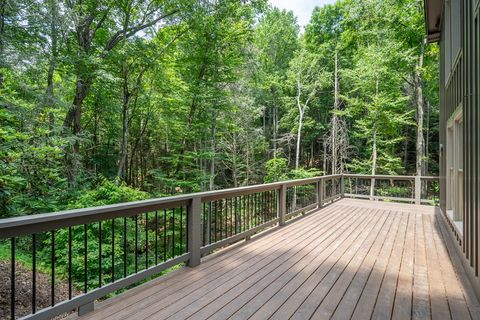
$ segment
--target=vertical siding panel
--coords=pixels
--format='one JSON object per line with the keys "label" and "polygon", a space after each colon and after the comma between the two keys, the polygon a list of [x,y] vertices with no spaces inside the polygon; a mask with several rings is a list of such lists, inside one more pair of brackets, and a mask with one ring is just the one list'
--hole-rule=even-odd
{"label": "vertical siding panel", "polygon": [[472,81],[474,102],[473,107],[475,114],[475,122],[474,120],[475,127],[473,132],[476,142],[474,151],[475,171],[474,175],[475,197],[474,214],[476,218],[476,236],[477,248],[475,264],[475,274],[478,278],[479,272],[479,257],[480,251],[478,247],[479,237],[479,222],[480,220],[478,216],[479,212],[480,192],[479,180],[480,172],[480,114],[480,90],[478,87],[480,84],[480,27],[479,14],[477,10],[475,21],[475,28],[473,45],[474,51],[473,58],[474,56],[474,76]]}

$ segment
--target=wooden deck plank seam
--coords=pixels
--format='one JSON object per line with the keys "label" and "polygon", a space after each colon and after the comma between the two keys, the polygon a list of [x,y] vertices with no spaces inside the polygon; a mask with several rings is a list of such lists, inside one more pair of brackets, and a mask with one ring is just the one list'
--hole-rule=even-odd
{"label": "wooden deck plank seam", "polygon": [[[332,245],[325,250],[321,254],[321,262],[317,263],[322,263],[329,257],[328,250],[332,250],[343,243],[342,239],[337,237],[336,242],[336,244]],[[272,297],[276,295],[288,285],[290,285],[292,280],[296,279],[300,273],[297,273],[290,279],[278,289],[275,291]],[[250,315],[257,311],[259,309],[257,308],[262,308],[268,302],[270,298],[266,300],[252,311]],[[239,314],[247,305],[245,303],[245,305],[238,309],[235,314]],[[317,261],[318,257],[317,258],[308,264],[307,268],[312,266],[313,262]],[[248,308],[252,309],[252,305],[248,304]],[[358,215],[358,219],[361,219],[361,215],[359,213]],[[242,318],[246,318],[246,316],[244,313]],[[238,317],[234,315],[233,317]],[[259,293],[258,292],[257,297]]]}
{"label": "wooden deck plank seam", "polygon": [[[294,305],[294,309],[289,309],[292,317],[306,301],[312,293],[335,266],[339,260],[343,257],[345,253],[352,249],[351,243],[355,243],[355,240],[364,235],[364,230],[367,229],[372,230],[377,224],[379,220],[377,216],[382,214],[378,211],[377,211],[371,216],[377,218],[374,224],[369,224],[367,228],[363,228],[357,232],[356,231],[354,237],[351,234],[345,237],[347,242],[344,242],[341,250],[337,249],[334,253],[333,257],[335,257],[333,261],[329,261],[330,264],[319,266],[290,297],[283,304],[281,308],[277,310],[271,318],[274,319],[278,319],[284,316],[287,310],[282,311],[290,302],[298,302],[296,308]],[[291,298],[300,295],[300,299],[296,301]]]}
{"label": "wooden deck plank seam", "polygon": [[[293,246],[278,257],[271,261],[268,265],[264,266],[261,266],[261,272],[265,271],[264,267],[267,268],[271,268],[277,261],[278,259],[278,262],[283,263],[283,261],[280,261],[280,257],[282,257],[287,254],[287,253],[292,255],[286,260],[288,260],[293,256],[297,254],[297,250],[299,250],[298,246]],[[307,236],[305,240],[310,241],[305,244],[301,244],[303,245],[302,249],[317,241],[319,239],[317,238],[312,239],[312,237],[308,236]],[[180,313],[185,315],[187,309],[192,309],[192,305],[196,306],[195,305],[195,303],[194,304],[190,304],[188,308],[186,309],[182,309]],[[196,302],[207,298],[203,295],[194,301]],[[233,289],[235,288],[233,287],[226,291],[227,292],[223,291],[222,294],[224,294],[228,292]],[[242,279],[241,275],[237,275],[233,278],[237,278]],[[232,281],[232,279],[228,279],[225,283]],[[170,315],[172,316],[178,316],[178,313],[174,314]],[[334,234],[334,231],[332,230],[331,234]],[[215,291],[218,287],[218,286],[214,289]],[[278,266],[277,267],[281,267],[281,264]],[[209,291],[210,292],[214,290]]]}
{"label": "wooden deck plank seam", "polygon": [[[276,293],[261,305],[251,316],[251,318],[259,317],[260,318],[265,318],[273,314],[278,309],[271,310],[272,304],[273,306],[272,300],[278,302],[279,302],[278,308],[280,308],[285,301],[302,285],[303,285],[310,275],[323,265],[323,261],[327,261],[327,258],[330,257],[330,253],[326,252],[326,258],[322,259],[322,263],[313,266],[312,272],[308,274],[307,278],[302,279],[303,274],[298,274],[292,279]],[[355,226],[357,228],[347,232],[343,232],[343,237],[338,237],[338,238],[334,245],[330,246],[328,249],[332,252],[338,250],[338,248],[344,245],[345,240],[349,240],[347,236],[364,229],[359,228],[364,225],[373,219],[373,216],[371,216]],[[284,297],[278,298],[279,294],[281,296],[288,288],[292,288],[293,291],[289,293]],[[262,311],[260,311],[268,307],[270,308],[269,313],[265,313],[265,311],[263,311],[262,316],[258,316]],[[297,286],[294,281],[300,281]],[[363,217],[359,215],[359,220]]]}
{"label": "wooden deck plank seam", "polygon": [[[187,283],[184,287],[178,288],[178,283],[174,283],[170,286],[164,287],[160,285],[154,293],[148,292],[150,298],[146,300],[142,300],[139,307],[138,303],[132,303],[125,308],[132,306],[136,308],[141,307],[147,307],[149,306],[148,302],[153,299],[154,300],[158,299],[158,295],[162,293],[168,293],[168,291],[173,289],[178,290],[182,290],[189,286],[196,285],[191,280],[192,277],[185,277],[185,275],[179,275],[183,283]],[[320,220],[309,225],[312,227],[310,229],[300,228],[296,228],[290,233],[299,236],[307,234],[311,229],[326,222],[320,219]],[[274,241],[270,241],[271,247],[267,246],[262,248],[258,245],[263,242],[248,244],[257,246],[261,250],[260,253],[268,251],[270,249],[278,245],[278,243]],[[327,222],[324,226],[328,226],[331,223],[338,223],[337,219],[333,216],[325,215]],[[189,275],[196,274],[200,274],[200,272],[204,272],[209,268],[203,268],[203,270],[199,270],[191,269],[186,272]],[[231,263],[227,266],[222,266],[210,272],[211,274],[218,275],[213,272],[217,272],[221,268],[231,268],[232,261],[229,261]],[[211,263],[208,265],[211,267],[219,266],[223,262],[228,260],[224,259],[215,264]],[[253,260],[259,253],[257,252],[247,252],[246,255],[251,255]],[[205,281],[206,277],[200,275],[198,281]],[[110,314],[105,316],[105,319],[112,318],[115,314]],[[117,307],[117,314],[126,308],[119,310]],[[348,213],[343,216],[348,219]],[[277,238],[281,239],[283,233]],[[175,282],[175,278],[170,280]],[[241,259],[242,256],[235,260]],[[330,213],[329,209],[326,213]],[[300,231],[304,233],[295,232]],[[306,221],[305,224],[310,221]]]}
{"label": "wooden deck plank seam", "polygon": [[[361,319],[370,318],[375,307],[384,276],[388,265],[389,260],[392,254],[395,242],[399,234],[400,229],[400,225],[404,218],[405,214],[403,211],[399,222],[396,227],[395,233],[391,240],[386,248],[387,252],[383,259],[378,261],[378,266],[375,264],[362,292],[360,297],[358,300],[352,315],[352,319]],[[375,299],[368,298],[374,293]],[[364,313],[367,312],[367,315],[359,315],[359,313]],[[381,277],[378,281],[375,277]],[[379,273],[374,273],[377,269]],[[361,301],[366,299],[368,301]],[[367,303],[370,302],[370,305]]]}
{"label": "wooden deck plank seam", "polygon": [[[263,286],[267,287],[293,268],[295,268],[298,264],[302,263],[305,258],[310,258],[311,255],[311,261],[317,256],[321,254],[321,249],[324,245],[324,242],[328,242],[326,241],[336,234],[331,234],[328,239],[324,239],[321,243],[315,244],[315,247],[310,251],[304,254],[297,262],[293,264],[285,270],[284,270],[273,279],[269,279],[268,276],[277,271],[277,269],[286,267],[282,265],[278,268],[274,270],[265,278],[258,282],[254,284],[254,288],[257,290]],[[204,319],[203,311],[206,308],[211,307],[213,303],[217,304],[222,303],[225,298],[224,295],[217,300],[213,301],[191,315],[190,317],[194,317],[196,319]],[[238,286],[235,290],[234,297],[229,298],[230,300],[226,301],[222,308],[226,306],[229,303],[233,301],[237,302],[238,297],[244,293],[248,290],[252,288],[251,286],[240,292]],[[266,280],[271,281],[264,284],[261,282]],[[304,269],[301,269],[296,272],[300,272]],[[260,289],[257,294],[258,295],[260,293]],[[221,309],[215,309],[218,311]],[[224,315],[223,319],[226,317]],[[291,261],[288,262],[291,263]]]}
{"label": "wooden deck plank seam", "polygon": [[[393,235],[397,234],[392,232],[398,224],[398,220],[402,217],[398,215],[392,216],[394,217],[389,228],[386,232],[386,236],[383,241],[376,255],[374,257],[370,256],[371,260],[369,260],[367,265],[362,265],[362,272],[358,272],[352,280],[347,289],[344,293],[335,310],[332,316],[332,319],[343,319],[350,318],[352,315],[360,298],[370,276],[379,258],[381,258],[381,254],[388,244],[388,239]],[[352,300],[356,303],[351,303]]]}
{"label": "wooden deck plank seam", "polygon": [[[248,266],[249,269],[265,260],[272,259],[278,251],[282,249],[281,244],[277,244],[278,248],[272,252],[269,252],[269,256],[261,258],[257,256],[252,259],[258,259],[255,263]],[[310,227],[300,236],[294,239],[294,241],[290,240],[289,245],[293,245],[302,240],[306,238],[310,237],[310,231],[315,228]],[[156,312],[170,308],[171,305],[165,306],[165,299],[161,300],[156,300],[154,305],[164,304],[159,309],[155,309]],[[189,292],[186,297],[181,298],[184,299],[188,296],[195,295],[195,291],[198,291],[202,288],[196,288],[193,292]],[[174,300],[171,295],[169,297],[173,302],[174,305],[180,305],[179,300]],[[321,229],[325,227],[325,225],[317,226]],[[226,281],[231,281],[231,278],[227,278]],[[228,277],[230,275],[227,273],[224,274]],[[214,288],[216,289],[218,287],[218,286]],[[294,248],[292,247],[290,250]]]}
{"label": "wooden deck plank seam", "polygon": [[[366,245],[368,250],[360,255],[355,255],[349,262],[334,283],[330,288],[322,301],[317,306],[311,318],[314,319],[325,319],[327,316],[329,319],[335,310],[335,306],[338,306],[338,302],[340,301],[349,285],[364,262],[376,247],[377,242],[381,239],[386,232],[384,227],[388,220],[393,216],[386,213],[381,214],[386,217],[379,230],[374,234],[368,235],[374,239],[366,238],[362,246]],[[339,291],[341,295],[338,301],[334,300],[330,303],[336,303],[332,310],[320,310],[327,308],[328,298]],[[341,289],[336,286],[338,285],[342,285],[340,281],[346,277],[348,282],[345,285],[344,290],[338,291]],[[350,267],[352,268],[351,272],[347,273],[346,270]]]}

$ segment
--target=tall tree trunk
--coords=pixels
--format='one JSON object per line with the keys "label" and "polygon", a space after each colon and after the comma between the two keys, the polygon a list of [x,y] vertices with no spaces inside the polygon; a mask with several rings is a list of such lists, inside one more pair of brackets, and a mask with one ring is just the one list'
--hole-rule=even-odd
{"label": "tall tree trunk", "polygon": [[300,99],[301,95],[301,85],[300,80],[297,80],[297,96],[296,98],[297,106],[299,113],[298,127],[297,134],[296,144],[295,165],[295,170],[299,169],[300,156],[301,136],[303,124],[304,110],[305,112],[305,106],[301,103]]}
{"label": "tall tree trunk", "polygon": [[[78,135],[81,129],[81,117],[83,102],[87,95],[93,80],[91,77],[81,74],[77,74],[76,86],[74,99],[72,105],[68,111],[65,118],[63,126],[66,132],[71,128],[73,135]],[[74,145],[74,152],[78,154],[79,148],[79,144],[77,140]]]}
{"label": "tall tree trunk", "polygon": [[[50,30],[51,48],[49,60],[49,66],[47,74],[47,81],[46,96],[45,100],[44,105],[52,107],[54,103],[54,80],[53,80],[55,71],[58,54],[57,44],[58,42],[57,26],[58,14],[58,6],[56,0],[49,0],[48,4],[49,8],[50,26]],[[52,110],[50,110],[49,115],[49,126],[52,134],[55,126],[55,121],[54,114]]]}
{"label": "tall tree trunk", "polygon": [[215,190],[215,163],[216,143],[216,116],[215,112],[216,111],[212,112],[211,135],[211,154],[210,169],[210,173],[209,190]]}
{"label": "tall tree trunk", "polygon": [[4,57],[5,51],[5,24],[6,12],[7,0],[0,0],[0,88],[3,87],[4,77],[4,75],[2,69],[6,67],[5,56]]}
{"label": "tall tree trunk", "polygon": [[278,108],[276,104],[276,102],[273,109],[273,118],[272,116],[273,122],[273,158],[277,158],[277,148],[278,128]]}
{"label": "tall tree trunk", "polygon": [[117,172],[117,176],[120,181],[125,180],[125,169],[127,165],[128,149],[129,123],[129,106],[130,94],[128,84],[128,72],[125,65],[122,66],[123,80],[123,94],[122,117],[122,135],[120,155],[119,164]]}
{"label": "tall tree trunk", "polygon": [[415,74],[416,96],[416,101],[417,127],[417,131],[416,154],[416,175],[421,176],[425,174],[424,158],[425,156],[425,145],[423,133],[424,121],[424,110],[423,87],[422,71],[424,59],[424,43],[423,39],[420,43],[420,53],[418,62],[416,68]]}
{"label": "tall tree trunk", "polygon": [[234,185],[235,188],[238,187],[238,174],[237,169],[238,171],[237,160],[237,138],[236,134],[233,134],[233,148],[232,157],[233,155],[232,164],[232,173]]}
{"label": "tall tree trunk", "polygon": [[324,139],[323,146],[323,169],[324,175],[327,175],[327,143]]}
{"label": "tall tree trunk", "polygon": [[[373,129],[372,150],[372,160],[371,175],[374,176],[376,175],[377,164],[378,152],[377,147],[378,149],[377,140],[377,129],[376,114],[374,114],[374,118],[375,118],[373,125]],[[373,197],[375,193],[375,179],[373,178],[371,179],[370,196]],[[376,72],[376,96],[378,99],[379,91],[379,81],[380,81],[378,72]],[[373,198],[369,199],[373,201]]]}
{"label": "tall tree trunk", "polygon": [[426,136],[425,147],[425,156],[424,169],[424,173],[427,177],[429,174],[429,166],[430,154],[429,150],[430,134],[430,119],[431,113],[430,115],[431,109],[430,103],[431,102],[427,101],[427,117],[426,122],[427,120],[426,127],[426,131],[425,138]]}
{"label": "tall tree trunk", "polygon": [[332,120],[332,132],[331,136],[332,142],[332,174],[337,174],[338,166],[338,152],[337,137],[338,117],[337,113],[339,108],[339,91],[338,68],[338,53],[339,52],[335,51],[335,56],[334,89],[334,108]]}
{"label": "tall tree trunk", "polygon": [[57,47],[58,38],[57,33],[57,29],[56,24],[58,19],[58,15],[57,0],[50,0],[48,1],[50,20],[50,30],[51,48],[49,60],[49,66],[47,76],[47,87],[46,91],[47,99],[47,104],[51,104],[53,99],[53,95],[54,85],[53,80],[56,64],[58,54]]}
{"label": "tall tree trunk", "polygon": [[303,123],[303,110],[300,110],[298,125],[297,136],[296,145],[295,164],[295,170],[298,170],[299,168],[300,156],[301,138]]}

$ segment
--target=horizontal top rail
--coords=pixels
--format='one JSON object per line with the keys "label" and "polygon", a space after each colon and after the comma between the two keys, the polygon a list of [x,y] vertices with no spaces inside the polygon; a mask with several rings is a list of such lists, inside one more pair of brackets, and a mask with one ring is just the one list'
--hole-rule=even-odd
{"label": "horizontal top rail", "polygon": [[[414,180],[416,176],[393,175],[378,175],[358,174],[344,174],[343,177],[346,178],[359,178],[366,179],[393,180]],[[438,180],[439,178],[440,177],[432,176],[421,176],[420,178],[423,180]]]}

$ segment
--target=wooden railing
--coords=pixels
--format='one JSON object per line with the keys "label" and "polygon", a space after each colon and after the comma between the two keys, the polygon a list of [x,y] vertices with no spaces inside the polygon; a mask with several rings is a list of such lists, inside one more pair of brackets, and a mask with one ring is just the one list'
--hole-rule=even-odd
{"label": "wooden railing", "polygon": [[[434,203],[436,199],[427,184],[437,180],[432,177],[400,177],[349,175],[335,175],[199,193],[99,207],[4,219],[0,220],[0,249],[10,255],[10,308],[9,313],[11,318],[24,317],[35,319],[47,319],[76,310],[81,315],[93,310],[94,301],[115,292],[157,275],[165,270],[182,263],[192,267],[199,265],[201,257],[272,227],[281,227],[289,220],[345,197],[418,203]],[[43,275],[48,271],[50,296],[48,306],[37,300],[39,266]],[[23,285],[28,282],[30,306],[29,311],[17,312],[18,299],[16,288],[19,284],[18,275]],[[397,190],[394,181],[401,181],[406,185]],[[67,288],[68,293],[60,295],[58,287]],[[22,259],[23,266],[17,263],[17,257],[21,253]],[[367,189],[373,185],[375,190],[372,196]],[[21,274],[27,270],[29,275]],[[385,185],[380,181],[389,181]]]}
{"label": "wooden railing", "polygon": [[434,205],[438,204],[439,198],[439,178],[430,176],[411,176],[369,175],[345,174],[343,177],[345,185],[344,196],[348,198],[354,198],[374,200],[402,202],[417,204],[430,204]]}

